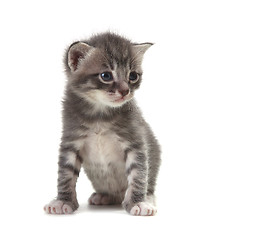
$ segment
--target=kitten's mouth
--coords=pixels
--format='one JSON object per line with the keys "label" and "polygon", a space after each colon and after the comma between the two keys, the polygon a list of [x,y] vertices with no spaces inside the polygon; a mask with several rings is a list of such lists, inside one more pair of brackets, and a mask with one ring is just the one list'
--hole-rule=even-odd
{"label": "kitten's mouth", "polygon": [[118,103],[121,102],[122,102],[126,100],[126,97],[121,97],[112,101]]}
{"label": "kitten's mouth", "polygon": [[130,93],[124,96],[120,95],[120,96],[116,94],[117,95],[109,93],[107,94],[109,95],[108,98],[111,103],[118,105],[116,104],[119,104],[120,105],[128,101],[132,98],[132,94]]}

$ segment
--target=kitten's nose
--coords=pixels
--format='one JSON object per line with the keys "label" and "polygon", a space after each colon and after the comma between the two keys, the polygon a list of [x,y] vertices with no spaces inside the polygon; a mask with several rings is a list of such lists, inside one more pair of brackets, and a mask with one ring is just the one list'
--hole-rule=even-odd
{"label": "kitten's nose", "polygon": [[124,97],[129,94],[129,89],[121,89],[123,90],[118,90],[119,92],[122,96],[123,97]]}

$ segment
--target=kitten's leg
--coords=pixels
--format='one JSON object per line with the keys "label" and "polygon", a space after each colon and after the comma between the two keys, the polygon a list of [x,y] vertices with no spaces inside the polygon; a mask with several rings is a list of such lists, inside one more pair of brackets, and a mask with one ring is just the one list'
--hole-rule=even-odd
{"label": "kitten's leg", "polygon": [[65,147],[61,146],[59,161],[58,180],[58,194],[56,200],[52,201],[43,208],[47,213],[54,214],[67,214],[71,213],[77,209],[79,205],[76,198],[76,193],[75,188],[77,179],[79,175],[82,160],[78,155],[78,151],[72,147]]}
{"label": "kitten's leg", "polygon": [[98,193],[94,192],[90,197],[88,200],[89,205],[109,205],[118,204],[122,202],[122,199],[119,198],[119,196],[115,196],[103,193]]}
{"label": "kitten's leg", "polygon": [[90,205],[108,205],[113,204],[113,200],[111,196],[106,194],[98,193],[93,193],[89,199],[88,201]]}
{"label": "kitten's leg", "polygon": [[128,175],[128,186],[123,204],[123,206],[126,210],[128,212],[133,215],[137,215],[150,216],[154,215],[157,211],[156,207],[152,203],[148,201],[146,196],[147,192],[148,170],[148,165],[147,156],[144,152],[140,151],[141,152],[129,152],[127,156],[126,163],[126,171]]}

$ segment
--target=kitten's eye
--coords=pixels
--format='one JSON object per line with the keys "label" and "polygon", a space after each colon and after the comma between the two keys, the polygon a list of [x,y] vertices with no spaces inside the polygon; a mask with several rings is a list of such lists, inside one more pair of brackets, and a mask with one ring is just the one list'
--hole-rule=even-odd
{"label": "kitten's eye", "polygon": [[138,73],[137,73],[133,71],[134,72],[130,72],[129,76],[129,80],[133,82],[134,82],[138,81],[139,77]]}
{"label": "kitten's eye", "polygon": [[111,72],[104,72],[100,74],[101,79],[104,81],[109,81],[113,80],[113,77]]}

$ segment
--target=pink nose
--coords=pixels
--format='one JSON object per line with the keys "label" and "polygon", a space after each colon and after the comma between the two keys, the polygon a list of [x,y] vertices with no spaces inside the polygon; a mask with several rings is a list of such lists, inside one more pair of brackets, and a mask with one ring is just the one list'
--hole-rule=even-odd
{"label": "pink nose", "polygon": [[123,97],[129,94],[129,89],[122,89],[124,90],[119,90],[119,92],[122,96]]}

